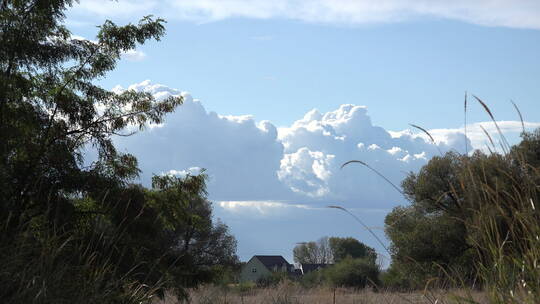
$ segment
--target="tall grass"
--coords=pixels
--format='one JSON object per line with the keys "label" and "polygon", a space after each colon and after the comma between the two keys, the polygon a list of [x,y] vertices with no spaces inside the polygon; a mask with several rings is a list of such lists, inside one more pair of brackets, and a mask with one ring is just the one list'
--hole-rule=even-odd
{"label": "tall grass", "polygon": [[468,187],[470,198],[476,201],[476,207],[471,209],[472,215],[466,223],[469,233],[469,242],[476,249],[479,260],[478,267],[478,275],[483,281],[493,303],[540,303],[540,214],[536,207],[540,185],[540,175],[538,169],[530,165],[519,151],[514,150],[510,153],[501,157],[503,161],[501,166],[497,168],[504,183],[511,185],[503,188],[500,184],[490,181],[484,168],[469,168],[470,179],[474,182],[475,187]]}
{"label": "tall grass", "polygon": [[445,304],[456,303],[456,297],[469,297],[477,303],[484,304],[488,303],[484,294],[480,292],[469,293],[464,290],[432,290],[428,293],[418,292],[405,293],[401,292],[380,291],[376,292],[370,289],[334,288],[323,287],[311,288],[303,288],[297,284],[289,281],[272,288],[254,288],[247,292],[240,292],[234,288],[219,288],[215,286],[208,285],[195,289],[190,290],[190,301],[179,302],[173,297],[169,297],[162,301],[156,302],[156,304],[174,304],[178,303],[189,304],[333,304],[335,299],[335,304]]}
{"label": "tall grass", "polygon": [[478,257],[477,274],[483,283],[491,303],[540,303],[540,213],[535,204],[540,197],[540,168],[533,163],[539,160],[540,149],[532,152],[537,154],[530,158],[531,151],[527,145],[540,143],[540,137],[525,133],[523,118],[516,104],[512,102],[521,120],[523,131],[523,140],[520,145],[511,147],[498,125],[490,109],[485,102],[474,96],[492,120],[501,139],[502,154],[492,153],[491,157],[476,163],[466,163],[464,173],[461,179],[461,192],[465,193],[471,215],[465,222],[469,236],[468,241],[475,249]]}
{"label": "tall grass", "polygon": [[[488,105],[478,97],[473,96],[490,118],[496,128],[500,139],[499,144],[501,149],[499,154],[492,136],[482,128],[491,145],[489,155],[475,154],[469,155],[466,147],[467,155],[462,156],[464,161],[460,172],[456,172],[459,182],[459,188],[451,187],[451,194],[464,199],[463,213],[459,220],[464,221],[468,237],[467,242],[473,247],[476,254],[476,283],[487,292],[489,303],[540,303],[540,165],[540,129],[532,133],[523,133],[522,145],[510,146]],[[445,275],[438,279],[460,285],[466,289],[472,288],[461,280],[458,273],[451,270],[444,270]],[[343,166],[353,163],[358,163],[370,169],[386,180],[401,193],[403,192],[377,171],[364,162],[357,160],[346,162]],[[457,302],[478,303],[469,293],[455,297]],[[512,102],[521,120],[523,131],[525,131],[522,115],[517,106]],[[423,128],[411,125],[427,134],[433,142],[433,137]],[[464,106],[466,123],[467,95]]]}
{"label": "tall grass", "polygon": [[55,229],[45,228],[37,230],[31,223],[20,225],[15,229],[8,229],[7,223],[0,228],[0,283],[0,302],[5,303],[124,303],[149,303],[158,292],[161,284],[146,285],[135,279],[137,265],[133,265],[132,272],[119,271],[119,265],[113,261],[118,261],[118,240],[124,235],[120,232],[104,234],[94,227],[89,235],[84,239],[73,233],[62,233]]}

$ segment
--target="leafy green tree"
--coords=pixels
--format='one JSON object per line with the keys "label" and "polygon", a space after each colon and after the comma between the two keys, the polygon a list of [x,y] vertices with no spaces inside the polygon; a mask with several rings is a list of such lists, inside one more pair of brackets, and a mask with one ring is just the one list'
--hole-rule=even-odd
{"label": "leafy green tree", "polygon": [[[394,281],[406,280],[398,284],[415,288],[423,288],[426,282],[432,278],[437,278],[443,284],[478,281],[477,272],[480,265],[494,265],[493,252],[489,248],[495,240],[505,240],[504,245],[511,253],[515,244],[518,249],[530,233],[532,228],[512,218],[522,214],[528,214],[526,198],[530,197],[533,202],[538,195],[538,174],[540,133],[537,129],[534,133],[524,133],[522,142],[511,148],[507,154],[492,153],[488,155],[476,150],[470,157],[450,152],[441,157],[433,157],[417,174],[411,173],[402,183],[403,191],[411,203],[410,206],[396,208],[385,218],[386,232],[391,241],[392,263],[390,270]],[[527,252],[528,248],[521,248],[518,252]],[[451,283],[451,277],[457,278]]]}
{"label": "leafy green tree", "polygon": [[[0,297],[4,303],[148,303],[155,294],[174,286],[179,290],[211,279],[216,266],[235,262],[235,242],[224,224],[211,221],[211,207],[205,195],[204,176],[178,180],[165,177],[155,179],[155,189],[149,191],[130,182],[138,175],[137,160],[132,155],[118,152],[112,140],[113,136],[125,136],[142,129],[149,123],[159,123],[183,101],[179,96],[157,101],[149,93],[129,91],[117,94],[94,84],[114,68],[122,53],[130,50],[150,39],[160,40],[164,33],[164,20],[145,17],[136,24],[119,26],[108,20],[101,25],[95,41],[75,39],[63,24],[66,9],[74,3],[70,0],[6,0],[0,2],[0,143]],[[97,150],[97,158],[92,164],[85,164],[83,150],[86,146]]]}
{"label": "leafy green tree", "polygon": [[396,207],[385,219],[387,235],[392,242],[390,249],[392,254],[392,264],[390,268],[397,286],[409,288],[423,288],[429,278],[436,277],[441,278],[445,276],[444,270],[451,274],[459,270],[460,275],[468,274],[469,278],[474,272],[474,265],[473,260],[474,252],[466,241],[467,230],[461,221],[445,215],[426,214],[413,207]]}
{"label": "leafy green tree", "polygon": [[356,258],[367,258],[375,263],[377,257],[376,250],[351,237],[344,238],[338,237],[324,237],[315,242],[307,242],[298,244],[293,250],[294,261],[297,263],[320,264],[330,264],[341,261],[347,257]]}
{"label": "leafy green tree", "polygon": [[[169,235],[169,248],[163,256],[165,270],[172,275],[175,282],[172,286],[183,287],[194,287],[203,282],[210,282],[220,277],[227,267],[234,267],[239,263],[236,254],[236,240],[228,231],[228,227],[219,221],[214,222],[212,218],[212,210],[211,203],[206,198],[206,174],[201,174],[182,178],[171,176],[154,176],[153,181],[153,190],[148,192],[149,201],[148,205],[157,212],[160,224],[164,233]],[[180,288],[179,293],[184,292]]]}
{"label": "leafy green tree", "polygon": [[344,238],[336,237],[332,237],[329,239],[329,243],[335,262],[339,262],[349,257],[354,259],[359,258],[365,258],[369,261],[375,264],[377,257],[375,249],[368,246],[354,238],[350,237]]}
{"label": "leafy green tree", "polygon": [[427,280],[433,277],[443,277],[444,272],[458,271],[466,277],[472,277],[474,272],[473,253],[471,246],[466,242],[467,232],[464,219],[467,215],[470,207],[466,205],[466,196],[460,185],[464,175],[463,168],[468,158],[455,153],[451,152],[441,157],[433,157],[417,174],[411,173],[402,183],[403,190],[411,205],[406,207],[396,207],[385,219],[386,227],[385,231],[391,242],[392,263],[391,270],[398,281],[400,273],[403,280],[409,281],[399,284],[413,288],[423,288]]}
{"label": "leafy green tree", "polygon": [[352,258],[348,256],[335,265],[324,270],[324,275],[329,284],[336,287],[349,287],[364,288],[369,285],[376,286],[379,284],[378,278],[380,270],[378,266],[371,260],[367,258]]}
{"label": "leafy green tree", "polygon": [[[73,39],[70,32],[62,25],[65,10],[73,1],[26,1],[6,0],[0,7],[0,140],[1,144],[0,183],[7,186],[1,188],[2,209],[0,213],[5,221],[8,217],[11,228],[28,221],[38,215],[47,214],[49,222],[61,227],[68,219],[72,205],[70,201],[71,196],[89,192],[100,183],[122,184],[138,174],[136,159],[132,155],[119,153],[113,145],[111,136],[126,133],[125,128],[130,125],[140,128],[151,122],[158,123],[181,102],[181,98],[172,97],[158,102],[150,94],[129,91],[117,95],[96,85],[92,81],[101,78],[114,68],[122,53],[151,38],[158,39],[164,34],[163,20],[146,17],[136,25],[118,26],[107,20],[100,28],[96,41]],[[86,146],[92,146],[98,151],[98,160],[88,168],[84,167],[81,149]]]}

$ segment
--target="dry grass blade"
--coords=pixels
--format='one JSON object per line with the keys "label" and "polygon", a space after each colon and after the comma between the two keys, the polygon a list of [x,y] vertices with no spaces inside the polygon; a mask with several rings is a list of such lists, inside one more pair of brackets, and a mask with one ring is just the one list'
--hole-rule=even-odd
{"label": "dry grass blade", "polygon": [[366,163],[362,161],[358,160],[351,160],[346,162],[339,168],[343,169],[346,166],[352,163],[358,163],[368,168],[374,172],[382,178],[397,190],[400,194],[404,195],[404,194],[399,187],[398,187],[382,174],[378,171],[373,168]]}
{"label": "dry grass blade", "polygon": [[411,126],[420,130],[426,134],[435,145],[435,141],[431,134],[425,129],[417,125],[413,124],[408,124]]}
{"label": "dry grass blade", "polygon": [[386,251],[390,256],[391,254],[389,250],[384,244],[380,238],[374,233],[370,227],[365,224],[362,220],[345,208],[337,205],[331,205],[326,207],[336,209],[338,209],[343,211],[349,214],[367,230],[372,234],[372,235],[378,242]]}
{"label": "dry grass blade", "polygon": [[487,105],[479,98],[477,96],[473,95],[474,98],[481,104],[484,109],[488,114],[493,121],[495,121],[495,119],[491,111]]}
{"label": "dry grass blade", "polygon": [[479,98],[477,96],[473,95],[473,96],[481,105],[488,114],[492,120],[495,125],[500,137],[501,137],[501,146],[503,147],[503,151],[506,152],[510,146],[503,134],[494,117],[491,111],[487,105]]}
{"label": "dry grass blade", "polygon": [[352,163],[359,163],[367,167],[369,167],[365,162],[358,160],[352,160],[348,161],[341,165],[340,169],[342,169],[346,166]]}
{"label": "dry grass blade", "polygon": [[[488,138],[490,142],[494,149],[495,151],[496,149],[496,148],[491,136],[490,135],[484,127],[480,124],[480,127],[484,133]],[[491,149],[489,149],[490,151],[491,153]]]}
{"label": "dry grass blade", "polygon": [[465,147],[466,155],[468,155],[468,151],[467,134],[467,92],[465,92],[464,103],[464,124],[465,142]]}
{"label": "dry grass blade", "polygon": [[522,127],[522,132],[525,132],[525,129],[523,117],[517,105],[511,100],[511,102],[517,112],[519,116]]}
{"label": "dry grass blade", "polygon": [[413,124],[409,124],[410,126],[420,130],[424,133],[429,137],[431,141],[435,146],[441,155],[443,154],[441,150],[439,148],[431,134],[425,129],[417,125]]}

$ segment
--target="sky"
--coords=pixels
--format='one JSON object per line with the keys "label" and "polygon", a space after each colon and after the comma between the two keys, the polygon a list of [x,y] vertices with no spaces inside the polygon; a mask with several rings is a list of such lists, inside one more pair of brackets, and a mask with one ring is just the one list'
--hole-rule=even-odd
{"label": "sky", "polygon": [[[82,0],[68,12],[66,23],[74,35],[94,40],[99,25],[107,18],[118,24],[136,23],[141,17],[151,14],[166,19],[167,34],[158,42],[153,41],[124,54],[116,69],[98,82],[104,87],[120,91],[128,89],[151,92],[159,99],[171,95],[184,96],[184,102],[162,125],[152,126],[132,137],[114,139],[119,148],[138,157],[142,174],[138,182],[148,186],[153,174],[195,175],[204,168],[209,176],[209,197],[214,203],[215,216],[228,225],[238,241],[238,253],[242,261],[256,254],[281,254],[292,263],[292,249],[297,242],[312,241],[324,236],[352,236],[388,255],[380,244],[352,217],[327,205],[339,205],[347,208],[384,240],[384,217],[395,206],[409,204],[393,187],[365,167],[353,165],[340,169],[341,164],[352,159],[363,160],[398,185],[408,172],[415,172],[432,157],[451,150],[465,153],[465,146],[486,150],[487,139],[479,126],[496,135],[495,127],[472,95],[476,95],[488,104],[511,143],[518,142],[522,124],[510,101],[518,104],[528,131],[540,126],[540,2],[523,0],[502,1],[354,0],[162,0],[130,1]],[[465,91],[469,97],[467,137],[463,136]],[[409,126],[411,122],[429,130],[435,139],[435,144],[419,131]]]}

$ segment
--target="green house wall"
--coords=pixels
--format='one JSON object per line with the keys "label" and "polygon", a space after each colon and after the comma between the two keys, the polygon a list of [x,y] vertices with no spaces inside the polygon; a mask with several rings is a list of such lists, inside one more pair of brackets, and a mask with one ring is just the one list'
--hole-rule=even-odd
{"label": "green house wall", "polygon": [[[240,279],[241,282],[245,282],[248,281],[255,282],[259,279],[271,275],[271,273],[256,257],[252,257],[242,268]],[[254,269],[257,271],[253,272],[253,270]]]}

